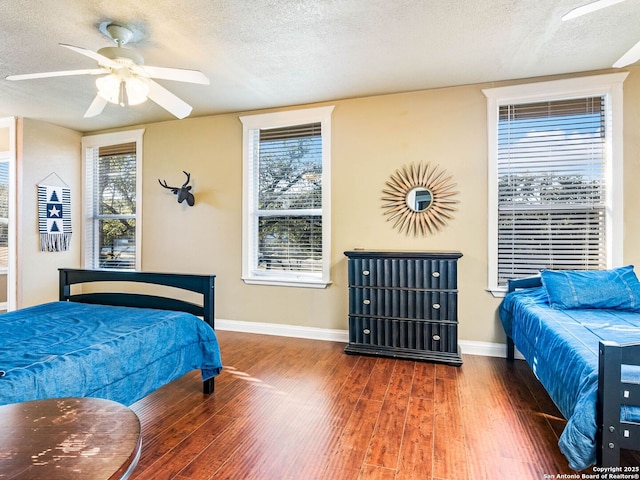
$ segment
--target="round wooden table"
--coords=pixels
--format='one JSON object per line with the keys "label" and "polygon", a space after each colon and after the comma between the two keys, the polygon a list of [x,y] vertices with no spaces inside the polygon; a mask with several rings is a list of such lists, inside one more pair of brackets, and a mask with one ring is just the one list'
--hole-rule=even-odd
{"label": "round wooden table", "polygon": [[70,480],[75,479],[98,480],[126,479],[135,467],[141,452],[140,422],[135,413],[121,404],[108,400],[92,398],[59,398],[33,401],[0,406],[0,472],[2,477],[14,480]]}

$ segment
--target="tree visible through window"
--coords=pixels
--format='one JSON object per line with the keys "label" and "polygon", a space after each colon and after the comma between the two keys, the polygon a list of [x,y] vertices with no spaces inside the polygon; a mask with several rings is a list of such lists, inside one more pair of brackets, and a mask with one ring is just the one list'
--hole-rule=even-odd
{"label": "tree visible through window", "polygon": [[244,128],[244,184],[243,279],[247,282],[286,285],[324,287],[329,281],[330,248],[329,239],[329,217],[330,115],[332,106],[310,109],[242,117]]}
{"label": "tree visible through window", "polygon": [[567,270],[595,270],[619,266],[622,258],[622,85],[626,72],[484,89],[488,111],[489,208],[488,215],[488,285],[491,292],[500,295],[505,291],[508,280],[537,274],[544,269]]}
{"label": "tree visible through window", "polygon": [[258,269],[306,272],[322,272],[322,158],[321,125],[316,123],[286,128],[259,131],[259,157],[256,165],[257,171],[258,203],[256,213],[258,224]]}
{"label": "tree visible through window", "polygon": [[95,201],[94,206],[96,210],[94,219],[98,233],[98,268],[108,268],[135,269],[135,247],[136,239],[135,235],[136,195],[136,143],[131,143],[99,148],[94,177],[95,187]]}
{"label": "tree visible through window", "polygon": [[605,97],[587,98],[528,104],[513,104],[499,107],[498,136],[498,285],[506,285],[507,279],[539,273],[540,269],[606,269],[606,190]]}
{"label": "tree visible through window", "polygon": [[138,269],[140,261],[140,235],[139,226],[140,204],[139,192],[141,156],[141,142],[143,130],[83,137],[85,170],[85,189],[84,193],[85,213],[85,233],[83,242],[85,265],[91,268],[116,269]]}

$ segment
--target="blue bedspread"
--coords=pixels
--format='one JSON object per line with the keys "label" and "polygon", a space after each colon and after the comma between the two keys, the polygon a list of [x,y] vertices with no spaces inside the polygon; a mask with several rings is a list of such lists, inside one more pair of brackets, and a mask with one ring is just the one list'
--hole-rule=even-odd
{"label": "blue bedspread", "polygon": [[54,302],[5,313],[0,316],[0,405],[30,400],[57,397],[99,397],[130,405],[154,390],[194,369],[201,369],[203,381],[217,375],[222,367],[218,344],[214,330],[204,321],[188,313],[149,309],[84,304],[69,302]]}
{"label": "blue bedspread", "polygon": [[[574,470],[582,470],[596,462],[596,403],[598,383],[598,348],[600,340],[608,340],[620,343],[640,342],[640,314],[621,310],[577,309],[560,310],[550,308],[545,290],[541,287],[515,291],[506,296],[500,307],[500,317],[506,332],[512,339],[560,411],[567,420],[567,424],[559,440],[560,449]],[[640,367],[625,367],[622,378],[640,382]],[[626,421],[640,421],[640,411],[636,408],[625,408],[622,415]]]}

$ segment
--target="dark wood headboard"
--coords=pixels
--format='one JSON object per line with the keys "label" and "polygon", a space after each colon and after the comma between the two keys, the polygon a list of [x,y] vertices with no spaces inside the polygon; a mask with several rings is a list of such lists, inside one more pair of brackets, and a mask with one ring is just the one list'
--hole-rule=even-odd
{"label": "dark wood headboard", "polygon": [[[103,270],[93,270],[60,268],[59,273],[59,301],[65,301],[134,307],[152,308],[168,310],[183,311],[202,317],[213,329],[214,325],[214,311],[215,275],[204,275]],[[124,292],[102,292],[71,294],[71,285],[91,282],[127,282],[142,283],[167,286],[202,294],[202,305],[168,297]]]}

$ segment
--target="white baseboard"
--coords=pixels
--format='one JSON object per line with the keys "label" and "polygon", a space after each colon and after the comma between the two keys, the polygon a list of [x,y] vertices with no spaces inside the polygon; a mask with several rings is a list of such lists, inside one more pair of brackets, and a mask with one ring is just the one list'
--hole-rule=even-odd
{"label": "white baseboard", "polygon": [[[506,358],[506,344],[486,342],[461,340],[459,342],[460,349],[463,354]],[[515,359],[524,359],[521,353],[516,348],[515,353]]]}
{"label": "white baseboard", "polygon": [[310,339],[348,343],[348,330],[328,329],[290,325],[242,321],[219,319],[215,319],[215,326],[216,330],[222,330],[289,337]]}
{"label": "white baseboard", "polygon": [[[220,319],[215,320],[216,329],[230,331],[300,338],[348,343],[348,330],[330,329],[290,325],[243,321]],[[459,344],[462,354],[477,355],[506,358],[506,345],[499,343],[460,340]],[[515,354],[516,358],[523,359],[522,355],[516,350]]]}

